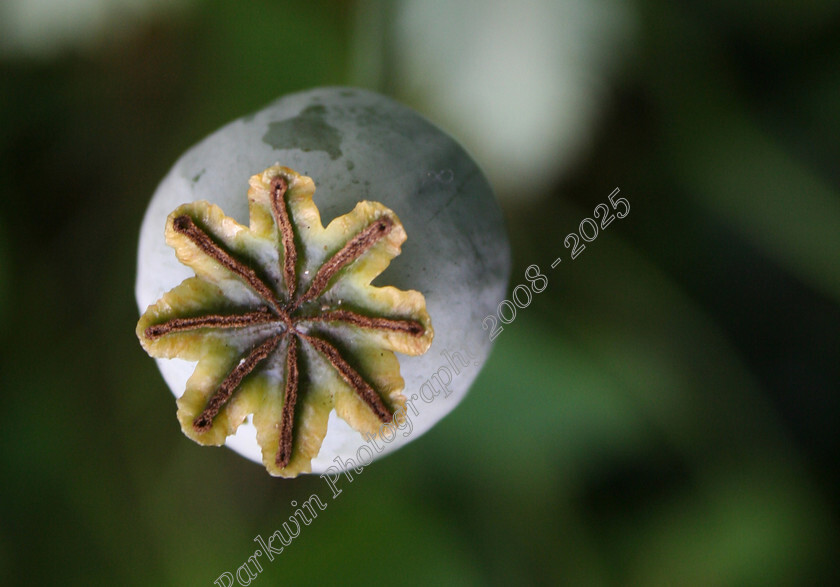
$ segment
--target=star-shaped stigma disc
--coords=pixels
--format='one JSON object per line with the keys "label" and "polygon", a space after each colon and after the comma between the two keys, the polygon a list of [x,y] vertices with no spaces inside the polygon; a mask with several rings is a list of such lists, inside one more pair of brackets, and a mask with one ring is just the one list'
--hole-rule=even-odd
{"label": "star-shaped stigma disc", "polygon": [[239,224],[216,206],[202,201],[182,205],[167,217],[166,242],[175,249],[177,258],[196,272],[147,309],[137,324],[137,335],[150,356],[198,361],[178,405],[178,417],[185,435],[202,444],[221,445],[251,413],[267,470],[273,475],[292,476],[311,470],[310,460],[318,454],[332,409],[359,432],[375,434],[383,423],[391,422],[405,402],[396,352],[418,356],[430,347],[433,331],[422,293],[370,285],[398,253],[407,236],[395,213],[379,203],[365,201],[324,228],[312,198],[315,188],[311,179],[276,165],[250,179],[249,200],[250,228]]}

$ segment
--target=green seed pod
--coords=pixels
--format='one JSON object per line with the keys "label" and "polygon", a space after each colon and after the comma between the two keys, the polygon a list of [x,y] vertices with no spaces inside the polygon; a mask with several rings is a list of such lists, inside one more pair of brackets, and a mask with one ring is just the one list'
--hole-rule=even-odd
{"label": "green seed pod", "polygon": [[273,475],[293,476],[301,472],[333,472],[364,465],[422,435],[461,401],[489,353],[491,344],[481,324],[504,297],[510,266],[509,245],[500,212],[483,173],[456,142],[413,111],[381,95],[353,88],[320,88],[283,97],[257,113],[236,120],[200,142],[180,158],[158,188],[148,208],[140,232],[136,294],[142,316],[137,333],[179,401],[179,418],[188,436],[204,444],[224,444],[254,461],[262,461]]}

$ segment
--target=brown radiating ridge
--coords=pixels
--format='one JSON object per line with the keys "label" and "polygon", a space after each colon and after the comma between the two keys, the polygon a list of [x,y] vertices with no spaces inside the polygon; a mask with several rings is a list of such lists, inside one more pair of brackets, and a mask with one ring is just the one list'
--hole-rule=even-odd
{"label": "brown radiating ridge", "polygon": [[306,293],[293,304],[290,311],[304,303],[318,297],[325,289],[330,279],[344,267],[357,259],[392,230],[394,223],[393,219],[386,215],[377,219],[349,241],[327,261],[319,269]]}
{"label": "brown radiating ridge", "polygon": [[286,467],[290,462],[293,444],[294,418],[298,392],[299,372],[297,362],[297,336],[290,336],[286,362],[286,378],[284,400],[280,428],[279,448],[276,458],[276,465],[282,468]]}
{"label": "brown radiating ridge", "polygon": [[256,366],[263,361],[275,350],[283,335],[282,333],[269,338],[253,349],[246,358],[241,361],[227,376],[222,382],[217,390],[211,398],[202,412],[193,422],[193,427],[200,432],[204,432],[212,426],[213,420],[246,376],[253,371]]}
{"label": "brown radiating ridge", "polygon": [[393,419],[393,413],[387,408],[379,395],[355,369],[347,363],[336,348],[325,340],[299,333],[302,338],[325,357],[345,380],[383,423],[390,423]]}
{"label": "brown radiating ridge", "polygon": [[283,248],[284,262],[283,270],[284,278],[288,291],[289,300],[294,298],[296,291],[296,274],[297,252],[294,242],[294,233],[284,197],[288,187],[287,179],[279,175],[272,180],[270,189],[272,210],[281,238]]}
{"label": "brown radiating ridge", "polygon": [[284,313],[270,288],[257,276],[253,269],[236,259],[212,240],[209,235],[195,224],[191,217],[185,214],[175,218],[173,222],[174,229],[185,236],[207,255],[238,276],[261,297],[270,304],[273,310],[279,315]]}
{"label": "brown radiating ridge", "polygon": [[380,330],[405,333],[415,337],[418,337],[424,334],[426,328],[420,323],[413,320],[406,320],[372,317],[367,316],[348,310],[341,309],[324,312],[310,318],[300,319],[307,320],[325,322],[343,322],[367,329]]}
{"label": "brown radiating ridge", "polygon": [[216,328],[221,329],[246,327],[277,322],[279,318],[264,308],[255,311],[236,315],[220,315],[216,314],[189,318],[176,318],[160,324],[148,327],[145,331],[146,337],[153,340],[171,333],[182,332],[205,328]]}

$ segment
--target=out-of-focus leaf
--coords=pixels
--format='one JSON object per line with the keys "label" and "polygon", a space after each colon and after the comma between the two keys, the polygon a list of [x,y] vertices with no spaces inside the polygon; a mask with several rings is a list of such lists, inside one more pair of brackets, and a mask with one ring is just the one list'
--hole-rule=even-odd
{"label": "out-of-focus leaf", "polygon": [[[649,64],[655,99],[661,110],[662,151],[682,190],[694,196],[700,205],[727,224],[765,254],[805,283],[836,301],[840,298],[840,192],[815,170],[801,160],[758,122],[748,108],[749,100],[739,86],[731,65],[723,59],[717,37],[698,35],[684,15],[673,9],[656,26],[668,27],[666,38],[677,37],[684,41],[683,51],[676,53],[663,52],[666,41],[660,38],[656,56]],[[667,83],[672,77],[680,83]]]}
{"label": "out-of-focus leaf", "polygon": [[825,507],[804,482],[791,476],[791,472],[775,463],[757,461],[724,469],[694,494],[663,501],[641,515],[627,521],[627,530],[622,547],[629,564],[629,583],[642,585],[665,584],[696,585],[741,585],[798,584],[810,575],[806,569],[827,568],[831,555],[825,544],[833,542]]}
{"label": "out-of-focus leaf", "polygon": [[[478,567],[467,546],[458,541],[444,513],[434,511],[414,496],[401,495],[393,490],[401,485],[398,480],[390,479],[374,472],[375,464],[360,474],[354,474],[351,483],[344,476],[337,486],[343,490],[334,500],[325,482],[317,493],[327,506],[309,526],[302,526],[300,536],[273,562],[262,560],[264,571],[259,580],[268,584],[323,585],[339,583],[350,585],[370,585],[392,580],[401,585],[480,585],[483,572]],[[263,539],[281,526],[295,510],[283,505],[275,517],[260,524]],[[242,563],[259,546],[242,543]]]}
{"label": "out-of-focus leaf", "polygon": [[[220,125],[264,106],[269,102],[289,92],[324,85],[340,85],[345,83],[349,5],[335,0],[314,0],[309,2],[256,0],[248,3],[233,3],[216,0],[199,3],[189,34],[195,38],[189,46],[190,69],[188,83],[194,94],[187,116],[189,137],[184,139],[186,145]],[[176,130],[185,131],[183,119]]]}
{"label": "out-of-focus leaf", "polygon": [[5,318],[8,311],[8,304],[9,280],[10,274],[9,267],[10,257],[8,251],[8,246],[6,242],[6,232],[3,225],[3,219],[0,217],[0,327],[3,327]]}
{"label": "out-of-focus leaf", "polygon": [[820,30],[827,30],[832,27],[840,13],[840,5],[832,0],[802,0],[795,2],[784,0],[742,0],[738,2],[728,2],[724,0],[702,0],[694,4],[723,30],[730,29],[745,33],[764,49],[774,51],[781,42],[801,42],[813,37]]}
{"label": "out-of-focus leaf", "polygon": [[[567,502],[622,463],[646,463],[655,468],[663,455],[674,461],[663,466],[683,472],[682,482],[665,487],[664,503],[674,500],[702,513],[708,501],[729,503],[729,494],[741,491],[739,481],[721,477],[720,466],[749,467],[756,454],[779,459],[773,480],[783,493],[778,504],[772,489],[735,523],[721,515],[710,518],[708,532],[727,543],[749,542],[742,557],[718,549],[707,563],[709,576],[737,577],[749,582],[765,577],[763,568],[749,566],[763,556],[776,556],[787,527],[801,533],[824,506],[809,488],[809,481],[785,458],[784,431],[722,333],[670,280],[621,242],[605,233],[569,266],[566,260],[550,273],[551,285],[500,334],[495,351],[465,403],[422,441],[429,460],[446,469],[455,468],[483,487],[481,500],[492,500],[495,494],[519,497],[515,509],[524,517],[532,500]],[[631,496],[612,498],[628,508],[587,537],[589,521],[581,511],[561,525],[578,536],[577,552],[587,558],[602,549],[627,549],[621,557],[608,559],[613,563],[639,556],[634,538],[638,530],[622,520],[659,503]],[[828,541],[777,559],[775,569],[794,577],[803,559],[818,558],[833,547]],[[691,576],[693,560],[673,561],[661,576],[669,578]],[[548,540],[559,521],[535,520],[530,530]],[[617,577],[650,573],[652,569],[625,568],[618,564]],[[684,548],[704,552],[706,541],[697,542],[689,531]],[[636,207],[634,215],[644,211],[643,194],[625,194]],[[549,317],[539,314],[551,296],[555,311]],[[762,537],[763,526],[751,523],[756,519],[774,530],[771,537]],[[649,539],[669,543],[656,529]],[[574,557],[564,561],[563,568],[574,566]],[[791,503],[784,496],[788,490],[796,496]],[[570,211],[562,217],[578,217],[578,212]],[[505,532],[517,532],[513,524]],[[633,222],[633,214],[622,222]]]}
{"label": "out-of-focus leaf", "polygon": [[[814,171],[799,161],[753,123],[746,114],[737,110],[723,112],[714,120],[708,120],[703,134],[687,132],[679,136],[671,135],[673,152],[688,190],[696,195],[701,204],[730,224],[756,246],[802,280],[823,293],[840,302],[840,192],[832,188]],[[677,126],[688,132],[684,125]]]}
{"label": "out-of-focus leaf", "polygon": [[[548,290],[536,296],[532,306],[520,311],[514,323],[504,326],[491,359],[465,402],[442,426],[439,451],[456,443],[462,450],[498,455],[498,460],[485,474],[532,475],[543,466],[551,467],[568,460],[585,462],[605,449],[627,455],[664,439],[687,459],[699,458],[708,447],[703,447],[710,426],[735,441],[739,424],[745,416],[756,423],[754,443],[773,436],[773,419],[755,391],[755,383],[736,359],[723,335],[668,279],[628,247],[604,233],[579,259],[549,270],[550,260],[541,264],[550,279]],[[467,459],[468,466],[483,470],[487,461]],[[549,316],[540,315],[540,306],[551,303],[555,309]],[[742,413],[744,403],[753,402],[751,414]],[[634,203],[644,194],[625,194]],[[581,213],[571,210],[564,217],[579,217]],[[623,222],[633,222],[633,213]],[[464,435],[459,428],[472,430]]]}

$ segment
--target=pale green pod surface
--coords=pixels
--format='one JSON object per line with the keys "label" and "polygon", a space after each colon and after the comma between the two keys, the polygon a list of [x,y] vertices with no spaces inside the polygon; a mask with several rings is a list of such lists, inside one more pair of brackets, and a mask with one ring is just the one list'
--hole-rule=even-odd
{"label": "pale green pod surface", "polygon": [[[373,92],[348,88],[320,88],[283,97],[257,113],[236,120],[200,142],[179,159],[157,189],[145,215],[140,232],[136,297],[141,314],[198,272],[180,262],[164,237],[168,218],[180,206],[200,201],[219,207],[218,212],[202,204],[191,213],[230,218],[230,246],[236,248],[239,225],[254,227],[253,209],[249,217],[249,179],[277,165],[311,179],[315,189],[311,197],[324,225],[354,210],[359,202],[373,202],[393,215],[406,236],[375,269],[384,271],[374,279],[372,286],[422,294],[433,329],[433,340],[425,353],[410,355],[395,347],[400,373],[388,376],[395,382],[402,376],[405,418],[395,422],[389,432],[374,443],[331,410],[325,438],[311,461],[311,472],[334,471],[381,456],[421,436],[463,399],[491,349],[487,331],[482,329],[482,318],[494,312],[505,294],[510,266],[510,252],[502,217],[486,178],[474,162],[454,140],[407,107]],[[176,397],[182,397],[202,351],[188,348],[176,358],[156,358],[161,373]],[[257,463],[265,460],[253,422],[263,416],[248,416],[224,444]],[[255,377],[247,393],[282,398],[282,391],[260,391],[260,377]],[[340,304],[341,287],[336,286],[331,301]],[[301,280],[306,269],[317,269],[301,261]],[[261,259],[281,259],[261,252]],[[296,415],[297,421],[309,417],[304,413]],[[304,255],[316,259],[314,249]],[[390,389],[394,399],[400,390]]]}

